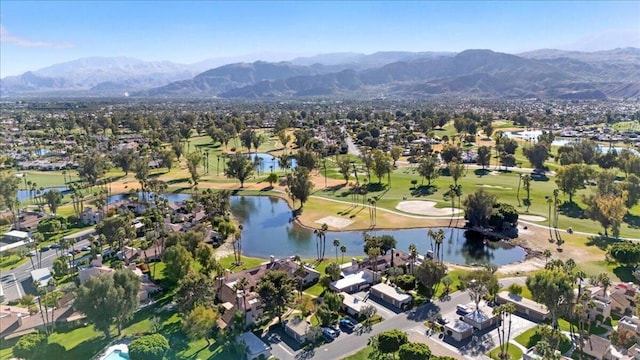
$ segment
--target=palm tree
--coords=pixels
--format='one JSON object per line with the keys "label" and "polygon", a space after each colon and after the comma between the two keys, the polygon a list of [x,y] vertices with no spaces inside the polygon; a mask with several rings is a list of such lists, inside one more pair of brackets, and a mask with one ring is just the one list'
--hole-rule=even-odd
{"label": "palm tree", "polygon": [[409,245],[409,251],[411,263],[411,270],[412,274],[414,273],[415,261],[417,257],[418,253],[416,245],[412,243],[412,244]]}
{"label": "palm tree", "polygon": [[316,234],[317,259],[318,261],[322,261],[324,258],[326,243],[326,233],[328,229],[328,225],[325,223],[323,223],[320,229],[315,229],[314,232],[315,236]]}
{"label": "palm tree", "polygon": [[547,249],[545,249],[543,253],[543,255],[545,258],[545,264],[548,263],[549,259],[551,258],[552,254],[551,250]]}
{"label": "palm tree", "polygon": [[428,235],[430,239],[431,237],[432,242],[435,242],[436,246],[436,253],[435,251],[436,260],[441,262],[442,264],[443,260],[441,258],[441,246],[445,238],[445,234],[443,229],[439,229],[438,231],[433,231],[432,229],[428,229]]}
{"label": "palm tree", "polygon": [[243,277],[237,281],[236,282],[233,287],[233,290],[237,293],[238,291],[242,291],[243,303],[243,310],[246,314],[247,309],[246,298],[246,290],[249,284],[249,282],[247,278]]}
{"label": "palm tree", "polygon": [[[515,306],[509,302],[505,304],[501,305],[494,308],[493,313],[498,316],[498,326],[499,347],[500,351],[498,355],[499,359],[509,359],[509,355],[508,351],[512,325],[512,315],[515,311]],[[508,318],[508,327],[505,329],[504,321]]]}
{"label": "palm tree", "polygon": [[598,282],[599,282],[603,289],[603,295],[606,299],[608,297],[607,292],[608,287],[612,285],[612,283],[609,277],[606,273],[600,273],[597,278]]}
{"label": "palm tree", "polygon": [[340,246],[340,240],[336,238],[336,239],[333,240],[333,245],[335,249],[336,255],[336,263],[338,260],[338,249]]}
{"label": "palm tree", "polygon": [[548,219],[550,236],[549,240],[551,243],[553,239],[552,230],[551,225],[552,227],[551,210],[551,205],[553,200],[548,196],[545,197],[545,198],[548,205]]}
{"label": "palm tree", "polygon": [[340,250],[342,254],[342,263],[344,263],[344,254],[346,253],[347,249],[347,247],[345,245],[341,245],[340,248]]}

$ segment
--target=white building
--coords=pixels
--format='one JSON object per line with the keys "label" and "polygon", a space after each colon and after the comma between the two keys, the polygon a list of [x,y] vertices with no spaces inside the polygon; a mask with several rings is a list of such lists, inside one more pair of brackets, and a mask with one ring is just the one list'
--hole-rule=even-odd
{"label": "white building", "polygon": [[259,358],[268,359],[271,355],[271,347],[264,343],[261,339],[251,332],[246,332],[238,336],[237,341],[245,344],[246,348],[246,360],[253,360]]}

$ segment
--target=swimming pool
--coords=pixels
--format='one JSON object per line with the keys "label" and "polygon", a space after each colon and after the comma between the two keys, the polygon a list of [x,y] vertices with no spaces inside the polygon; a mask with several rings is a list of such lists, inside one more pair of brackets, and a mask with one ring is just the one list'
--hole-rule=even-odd
{"label": "swimming pool", "polygon": [[104,356],[103,360],[129,360],[129,356],[128,353],[118,349],[117,349],[115,350],[114,350],[105,357]]}

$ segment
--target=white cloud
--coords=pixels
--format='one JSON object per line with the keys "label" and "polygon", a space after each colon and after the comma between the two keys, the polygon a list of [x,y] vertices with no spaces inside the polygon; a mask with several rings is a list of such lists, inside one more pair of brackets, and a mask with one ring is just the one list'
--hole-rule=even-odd
{"label": "white cloud", "polygon": [[70,48],[76,46],[72,43],[68,42],[59,42],[41,41],[28,39],[11,33],[2,25],[0,25],[0,42],[4,44],[12,44],[20,47],[27,48]]}

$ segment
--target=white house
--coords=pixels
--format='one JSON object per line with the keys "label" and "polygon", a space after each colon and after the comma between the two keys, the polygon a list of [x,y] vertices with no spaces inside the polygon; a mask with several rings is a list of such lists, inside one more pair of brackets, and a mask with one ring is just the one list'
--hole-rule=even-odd
{"label": "white house", "polygon": [[384,283],[380,283],[371,287],[371,295],[383,300],[400,309],[405,309],[409,307],[413,298],[408,294],[402,291],[397,288],[392,287]]}
{"label": "white house", "polygon": [[238,336],[237,341],[245,344],[246,348],[246,360],[253,360],[261,357],[264,359],[268,359],[271,355],[271,347],[264,343],[261,339],[251,332],[246,332]]}

